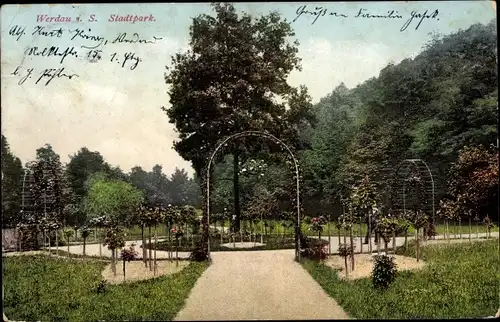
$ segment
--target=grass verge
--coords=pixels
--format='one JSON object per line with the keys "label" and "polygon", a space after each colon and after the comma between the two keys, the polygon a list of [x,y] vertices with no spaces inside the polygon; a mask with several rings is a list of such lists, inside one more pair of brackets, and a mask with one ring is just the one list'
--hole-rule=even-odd
{"label": "grass verge", "polygon": [[95,291],[97,284],[102,280],[101,271],[108,263],[93,261],[70,261],[41,255],[36,256],[24,256],[3,258],[4,271],[3,276],[5,291],[4,312],[10,320],[75,321],[94,321],[103,320],[112,321],[135,320],[147,320],[151,321],[172,320],[184,304],[185,300],[196,281],[207,267],[207,263],[192,262],[180,272],[169,276],[162,276],[155,279],[120,285],[108,285],[102,294]]}
{"label": "grass verge", "polygon": [[[494,315],[499,305],[499,296],[498,281],[500,281],[500,264],[498,244],[498,240],[492,240],[473,244],[431,245],[421,248],[422,259],[427,263],[427,267],[419,271],[406,271],[398,272],[396,279],[387,291],[376,291],[372,286],[371,278],[352,281],[340,281],[336,271],[325,265],[311,261],[303,261],[302,265],[323,288],[330,295],[338,302],[351,317],[361,319],[404,319],[427,318],[460,318],[483,317]],[[413,257],[415,252],[413,242],[405,254]]]}

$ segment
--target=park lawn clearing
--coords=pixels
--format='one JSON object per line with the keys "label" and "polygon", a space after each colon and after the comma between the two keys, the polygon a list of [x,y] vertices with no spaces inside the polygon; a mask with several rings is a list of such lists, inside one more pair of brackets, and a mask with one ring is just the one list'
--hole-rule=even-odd
{"label": "park lawn clearing", "polygon": [[[355,267],[354,271],[351,271],[351,262],[349,257],[348,259],[348,272],[347,279],[352,280],[370,277],[374,266],[373,259],[373,254],[366,254],[356,254],[354,258],[355,260]],[[394,255],[398,270],[412,270],[424,268],[425,264],[421,259],[418,263],[415,258],[398,255]],[[344,281],[346,278],[344,257],[334,255],[325,260],[324,264],[331,267],[338,272],[338,276]]]}
{"label": "park lawn clearing", "polygon": [[[386,291],[378,291],[373,288],[371,278],[364,278],[353,280],[343,280],[339,277],[339,273],[327,265],[307,260],[303,261],[302,265],[323,288],[328,294],[334,298],[350,317],[360,319],[403,319],[426,318],[463,318],[484,317],[494,315],[498,309],[499,297],[498,282],[500,278],[500,264],[498,244],[498,239],[488,241],[445,245],[427,245],[421,248],[421,258],[426,264],[422,269],[411,271],[399,271],[395,280]],[[401,248],[398,253],[406,256],[414,256],[415,251],[413,241],[407,251],[401,254]]]}
{"label": "park lawn clearing", "polygon": [[129,283],[156,278],[166,275],[171,275],[179,272],[187,266],[190,262],[185,260],[171,261],[163,260],[157,262],[156,276],[154,270],[150,270],[149,266],[146,268],[143,261],[137,261],[125,262],[125,281],[123,274],[123,261],[117,261],[117,272],[116,277],[112,271],[111,264],[109,264],[103,269],[102,274],[103,279],[107,280],[111,284]]}
{"label": "park lawn clearing", "polygon": [[[100,293],[96,292],[97,286],[102,279],[102,272],[109,263],[90,260],[86,261],[76,261],[43,255],[33,256],[3,257],[4,302],[4,313],[11,320],[33,320],[52,321],[56,320],[73,321],[92,321],[103,320],[112,321],[135,320],[172,320],[184,305],[185,301],[196,281],[207,267],[208,263],[191,262],[181,270],[171,275],[164,275],[150,280],[114,285],[106,285],[104,292]],[[116,275],[120,276],[120,266],[118,262]]]}

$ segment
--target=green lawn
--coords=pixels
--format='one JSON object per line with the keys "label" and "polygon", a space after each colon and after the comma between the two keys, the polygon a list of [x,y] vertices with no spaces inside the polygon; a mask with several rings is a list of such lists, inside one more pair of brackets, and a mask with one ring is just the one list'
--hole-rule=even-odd
{"label": "green lawn", "polygon": [[[422,258],[429,265],[421,271],[409,272],[399,272],[395,281],[386,292],[380,292],[373,289],[370,278],[353,281],[341,281],[334,270],[324,265],[310,261],[304,261],[302,265],[324,289],[331,296],[342,306],[351,317],[361,319],[400,319],[423,318],[460,318],[483,317],[494,315],[497,311],[500,304],[500,292],[499,288],[500,274],[500,264],[498,240],[489,241],[446,245],[433,245],[422,248]],[[412,246],[406,251],[407,256],[411,256],[415,253],[412,242]]]}
{"label": "green lawn", "polygon": [[75,321],[90,321],[105,320],[110,321],[137,320],[172,320],[184,304],[185,300],[196,281],[206,268],[208,264],[192,262],[180,272],[169,276],[163,276],[153,280],[120,285],[108,285],[105,292],[98,294],[95,290],[96,285],[101,279],[101,271],[106,264],[105,262],[89,261],[85,262],[51,258],[41,255],[35,256],[3,257],[3,281],[5,286],[4,313],[10,320]]}

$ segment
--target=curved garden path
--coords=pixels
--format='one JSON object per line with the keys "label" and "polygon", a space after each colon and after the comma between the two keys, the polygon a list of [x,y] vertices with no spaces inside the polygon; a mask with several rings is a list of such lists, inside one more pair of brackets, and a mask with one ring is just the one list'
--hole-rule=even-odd
{"label": "curved garden path", "polygon": [[198,280],[192,290],[184,308],[178,314],[175,320],[229,320],[276,319],[280,320],[315,319],[348,319],[347,315],[334,299],[328,296],[319,285],[294,259],[294,250],[278,250],[280,251],[226,252],[213,252],[211,265]]}

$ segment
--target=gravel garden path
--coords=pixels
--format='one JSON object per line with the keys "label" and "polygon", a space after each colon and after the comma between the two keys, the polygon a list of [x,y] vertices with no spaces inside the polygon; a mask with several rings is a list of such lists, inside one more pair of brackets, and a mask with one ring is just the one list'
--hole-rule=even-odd
{"label": "gravel garden path", "polygon": [[185,306],[177,315],[176,320],[231,320],[276,319],[280,320],[323,319],[348,319],[347,315],[334,299],[328,296],[319,285],[294,259],[294,250],[281,250],[277,251],[229,252],[213,252],[211,265],[198,280],[190,294]]}

